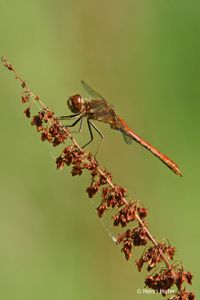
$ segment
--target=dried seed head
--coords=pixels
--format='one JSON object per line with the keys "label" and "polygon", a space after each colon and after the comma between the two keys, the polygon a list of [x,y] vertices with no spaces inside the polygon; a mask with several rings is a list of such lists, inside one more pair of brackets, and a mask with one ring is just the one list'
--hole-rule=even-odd
{"label": "dried seed head", "polygon": [[28,108],[24,110],[24,112],[27,118],[30,118],[31,114],[30,111],[30,107],[28,107]]}

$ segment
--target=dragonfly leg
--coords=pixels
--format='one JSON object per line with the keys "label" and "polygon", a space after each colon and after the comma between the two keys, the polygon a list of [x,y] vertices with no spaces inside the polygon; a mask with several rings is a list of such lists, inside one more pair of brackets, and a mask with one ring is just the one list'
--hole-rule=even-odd
{"label": "dragonfly leg", "polygon": [[69,127],[73,127],[80,122],[80,125],[78,131],[73,131],[73,133],[78,133],[76,132],[80,133],[82,130],[83,118],[81,117],[83,116],[79,117],[76,121],[69,125],[64,125],[64,127],[69,128]]}
{"label": "dragonfly leg", "polygon": [[99,150],[104,139],[104,137],[100,130],[88,119],[87,120],[88,127],[90,134],[90,139],[82,148],[86,147],[87,146],[92,142],[94,138],[92,130],[92,126],[95,129],[100,136],[101,137],[101,141],[99,145],[95,154],[95,156],[96,156]]}
{"label": "dragonfly leg", "polygon": [[79,114],[75,114],[67,116],[62,116],[58,117],[58,120],[66,120],[75,119],[79,117],[81,115]]}

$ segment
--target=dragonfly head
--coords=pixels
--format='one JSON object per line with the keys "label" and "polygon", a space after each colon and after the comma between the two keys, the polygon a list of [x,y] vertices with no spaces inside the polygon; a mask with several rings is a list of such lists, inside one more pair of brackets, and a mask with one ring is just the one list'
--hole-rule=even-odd
{"label": "dragonfly head", "polygon": [[67,104],[70,110],[74,113],[79,113],[83,112],[83,111],[85,107],[85,102],[82,96],[78,94],[75,94],[77,95],[70,96],[67,101]]}

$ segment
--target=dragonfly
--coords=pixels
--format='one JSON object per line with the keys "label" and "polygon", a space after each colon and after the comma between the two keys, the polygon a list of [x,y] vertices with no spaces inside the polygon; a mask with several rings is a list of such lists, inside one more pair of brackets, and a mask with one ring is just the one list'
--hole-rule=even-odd
{"label": "dragonfly", "polygon": [[81,80],[83,87],[90,95],[92,97],[91,100],[87,100],[79,94],[74,95],[69,97],[67,101],[68,108],[70,109],[73,114],[68,116],[63,116],[59,117],[59,120],[76,120],[70,125],[66,125],[66,127],[72,127],[80,122],[79,132],[82,128],[83,119],[86,118],[89,131],[90,135],[90,139],[82,148],[86,147],[88,145],[92,142],[94,138],[92,128],[96,130],[101,137],[101,143],[103,142],[104,137],[100,130],[96,127],[92,120],[95,120],[110,124],[111,128],[120,132],[123,136],[126,143],[131,144],[133,140],[138,143],[148,150],[163,163],[177,175],[182,176],[181,172],[177,164],[172,160],[164,154],[159,151],[154,147],[150,144],[137,135],[132,129],[130,129],[123,119],[119,117],[114,108],[107,102],[105,98],[91,88],[88,84]]}

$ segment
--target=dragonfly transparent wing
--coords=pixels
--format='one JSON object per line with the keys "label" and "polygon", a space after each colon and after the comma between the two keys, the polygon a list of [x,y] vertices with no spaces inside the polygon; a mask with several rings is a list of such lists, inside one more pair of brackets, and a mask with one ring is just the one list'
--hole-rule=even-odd
{"label": "dragonfly transparent wing", "polygon": [[123,137],[124,139],[127,144],[131,144],[133,140],[132,138],[125,134],[123,134]]}
{"label": "dragonfly transparent wing", "polygon": [[82,80],[81,83],[82,84],[84,89],[88,92],[88,94],[94,98],[99,99],[105,99],[105,98],[95,91],[86,83]]}

